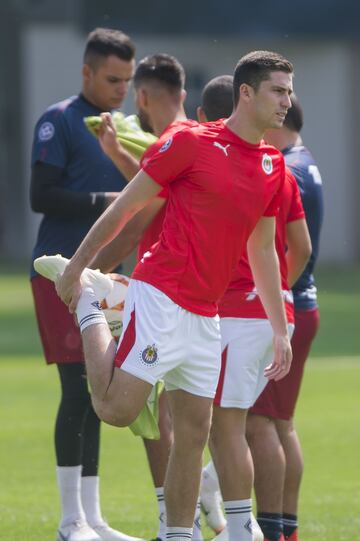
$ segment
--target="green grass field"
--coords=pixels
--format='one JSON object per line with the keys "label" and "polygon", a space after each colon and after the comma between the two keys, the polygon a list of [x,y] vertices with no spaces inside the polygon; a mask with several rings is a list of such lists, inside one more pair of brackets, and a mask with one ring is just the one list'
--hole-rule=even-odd
{"label": "green grass field", "polygon": [[[359,539],[360,519],[360,471],[359,460],[360,438],[360,347],[358,310],[360,305],[360,268],[320,272],[318,281],[322,314],[322,326],[308,365],[297,413],[297,427],[303,443],[306,465],[302,491],[300,515],[302,541],[350,541]],[[1,307],[0,317],[0,538],[9,541],[46,541],[54,539],[59,515],[59,504],[55,481],[53,441],[53,424],[59,396],[59,388],[54,367],[46,367],[43,361],[37,333],[28,281],[23,275],[6,274],[0,278]],[[104,514],[112,525],[132,534],[151,539],[156,533],[156,503],[141,441],[125,429],[117,429],[104,425],[102,435],[101,478],[102,504]],[[211,539],[211,531],[204,529],[205,540]]]}

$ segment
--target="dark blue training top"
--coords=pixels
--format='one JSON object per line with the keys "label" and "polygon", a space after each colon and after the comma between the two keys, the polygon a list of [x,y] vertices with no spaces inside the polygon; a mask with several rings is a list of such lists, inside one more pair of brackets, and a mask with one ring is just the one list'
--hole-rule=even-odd
{"label": "dark blue training top", "polygon": [[299,187],[312,244],[312,253],[309,261],[303,273],[293,287],[295,310],[307,310],[317,307],[317,292],[313,274],[314,268],[319,252],[319,244],[320,234],[323,218],[323,200],[322,181],[320,173],[311,154],[307,148],[303,146],[289,146],[282,151],[284,155],[286,164],[291,170],[295,177]]}
{"label": "dark blue training top", "polygon": [[[31,162],[33,166],[37,161],[63,169],[63,176],[60,182],[62,188],[79,193],[102,192],[119,192],[126,186],[126,181],[114,164],[103,152],[96,138],[88,131],[83,120],[85,116],[99,115],[101,111],[86,100],[83,96],[79,94],[49,107],[40,118],[35,127]],[[61,216],[61,212],[55,216],[50,214],[45,214],[41,222],[36,243],[34,248],[32,261],[42,255],[54,255],[59,253],[65,257],[71,257],[96,219],[94,215],[90,217],[81,213],[78,217],[75,211],[73,217]],[[31,276],[36,275],[32,265]]]}

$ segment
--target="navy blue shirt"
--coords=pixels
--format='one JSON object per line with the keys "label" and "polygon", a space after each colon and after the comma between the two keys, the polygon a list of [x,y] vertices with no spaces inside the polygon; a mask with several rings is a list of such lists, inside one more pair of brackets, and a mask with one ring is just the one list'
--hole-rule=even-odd
{"label": "navy blue shirt", "polygon": [[308,263],[303,273],[293,287],[295,310],[305,310],[312,309],[317,307],[317,292],[313,273],[319,250],[320,231],[323,219],[323,200],[322,181],[320,173],[312,155],[306,147],[302,146],[289,146],[282,151],[287,165],[293,174],[298,184],[300,190],[301,196],[312,244],[312,253]]}
{"label": "navy blue shirt", "polygon": [[[101,111],[86,100],[83,96],[79,94],[49,107],[40,118],[35,127],[31,163],[41,162],[63,169],[63,175],[60,182],[61,188],[76,192],[90,193],[103,192],[119,192],[126,186],[126,181],[114,164],[103,152],[96,138],[88,131],[83,120],[85,116],[99,115]],[[32,261],[36,258],[43,255],[53,255],[59,253],[65,257],[70,258],[74,253],[96,219],[94,216],[77,216],[75,212],[71,217],[62,216],[60,211],[56,216],[49,214],[44,214],[40,226],[36,243],[34,248]],[[36,275],[32,265],[32,276]]]}

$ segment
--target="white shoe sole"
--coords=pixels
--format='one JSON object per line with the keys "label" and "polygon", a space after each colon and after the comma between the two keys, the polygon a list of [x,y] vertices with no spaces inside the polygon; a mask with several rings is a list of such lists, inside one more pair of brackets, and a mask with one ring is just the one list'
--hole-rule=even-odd
{"label": "white shoe sole", "polygon": [[[69,261],[68,259],[63,257],[59,254],[52,256],[42,256],[34,260],[34,268],[39,274],[52,281],[55,282],[58,276],[62,275]],[[99,300],[101,300],[112,291],[113,283],[110,278],[99,271],[97,271],[87,268],[85,268],[81,276],[81,281],[83,286],[89,286],[93,288],[96,296]]]}

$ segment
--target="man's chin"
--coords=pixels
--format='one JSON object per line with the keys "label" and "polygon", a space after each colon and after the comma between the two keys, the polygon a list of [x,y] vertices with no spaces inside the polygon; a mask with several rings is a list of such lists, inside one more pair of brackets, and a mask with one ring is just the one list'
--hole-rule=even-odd
{"label": "man's chin", "polygon": [[283,127],[284,121],[286,119],[280,119],[282,120],[278,119],[280,120],[276,120],[271,127],[273,129],[279,129]]}

